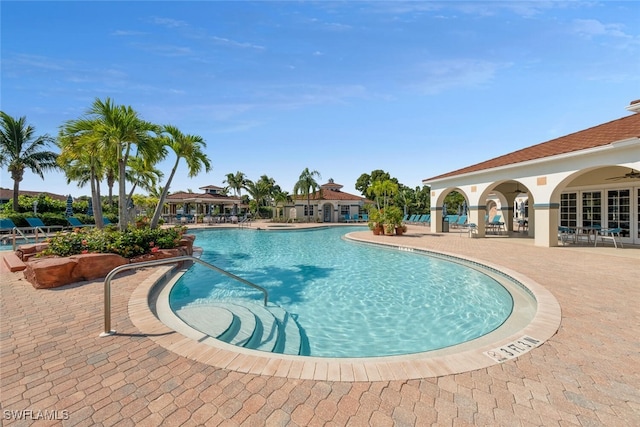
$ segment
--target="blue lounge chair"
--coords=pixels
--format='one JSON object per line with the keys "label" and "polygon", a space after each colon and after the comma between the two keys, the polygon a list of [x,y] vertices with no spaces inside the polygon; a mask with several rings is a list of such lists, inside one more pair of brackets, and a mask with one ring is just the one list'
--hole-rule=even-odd
{"label": "blue lounge chair", "polygon": [[410,223],[415,223],[420,216],[419,214],[413,214],[415,215],[411,215],[411,217],[406,221]]}
{"label": "blue lounge chair", "polygon": [[460,215],[456,221],[451,224],[453,226],[456,228],[459,228],[464,227],[467,221],[467,215]]}
{"label": "blue lounge chair", "polygon": [[[0,226],[1,240],[4,244],[13,239],[23,239],[26,243],[29,239],[33,239],[37,240],[38,234],[37,230],[33,227],[17,227],[11,219],[7,218],[0,218]],[[46,237],[46,235],[42,237]]]}
{"label": "blue lounge chair", "polygon": [[92,224],[85,224],[80,221],[80,220],[74,217],[68,217],[67,220],[72,227],[93,227],[96,225]]}
{"label": "blue lounge chair", "polygon": [[428,214],[422,214],[424,215],[420,215],[420,216],[416,221],[415,223],[418,224],[426,224],[424,223],[428,220],[429,216]]}
{"label": "blue lounge chair", "polygon": [[57,231],[61,231],[65,228],[60,225],[53,225],[49,226],[45,225],[41,219],[36,217],[30,218],[25,218],[31,227],[36,228],[45,233],[48,233]]}
{"label": "blue lounge chair", "polygon": [[487,232],[493,232],[500,233],[504,230],[504,222],[501,222],[501,215],[495,215],[490,222],[487,223]]}

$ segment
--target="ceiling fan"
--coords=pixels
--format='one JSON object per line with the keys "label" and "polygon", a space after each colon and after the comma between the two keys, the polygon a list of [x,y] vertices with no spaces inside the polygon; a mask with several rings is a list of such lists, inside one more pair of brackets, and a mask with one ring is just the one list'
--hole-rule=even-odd
{"label": "ceiling fan", "polygon": [[607,180],[611,180],[630,179],[640,179],[640,172],[633,169],[631,169],[631,171],[623,175],[614,177],[607,178]]}
{"label": "ceiling fan", "polygon": [[508,192],[511,194],[515,194],[526,193],[528,192],[528,190],[524,190],[519,188],[519,183],[516,183],[516,189],[512,191]]}

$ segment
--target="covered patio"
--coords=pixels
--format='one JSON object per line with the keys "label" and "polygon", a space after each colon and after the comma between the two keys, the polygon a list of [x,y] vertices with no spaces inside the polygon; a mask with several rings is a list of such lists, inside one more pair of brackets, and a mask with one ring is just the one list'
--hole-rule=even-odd
{"label": "covered patio", "polygon": [[559,245],[558,233],[559,227],[569,227],[577,233],[594,233],[597,240],[600,230],[619,228],[621,243],[640,245],[640,122],[640,100],[631,103],[627,108],[631,115],[454,171],[423,180],[423,184],[431,186],[431,231],[439,232],[443,231],[443,208],[445,197],[454,190],[464,195],[469,211],[469,222],[477,225],[477,236],[484,237],[489,229],[487,225],[494,212],[502,217],[505,231],[513,231],[526,224],[525,232],[534,239],[536,246],[550,247]]}
{"label": "covered patio", "polygon": [[[248,205],[242,203],[241,198],[223,194],[220,187],[210,186],[200,188],[207,190],[203,193],[176,192],[167,196],[165,210],[162,216],[166,223],[187,222],[200,222],[205,218],[210,218],[212,222],[226,222],[232,216],[239,216],[244,214],[248,208]],[[186,221],[181,219],[186,217]]]}

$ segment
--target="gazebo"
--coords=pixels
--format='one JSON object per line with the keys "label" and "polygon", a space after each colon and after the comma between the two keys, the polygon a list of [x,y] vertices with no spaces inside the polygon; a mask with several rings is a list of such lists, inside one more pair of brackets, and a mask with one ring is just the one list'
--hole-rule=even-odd
{"label": "gazebo", "polygon": [[182,192],[178,192],[168,195],[165,202],[166,206],[162,217],[168,222],[172,222],[183,215],[189,218],[195,218],[207,216],[214,216],[225,217],[232,214],[238,215],[241,211],[246,210],[248,206],[242,203],[239,197],[224,195],[224,188],[211,185],[199,188],[205,192],[200,193]]}

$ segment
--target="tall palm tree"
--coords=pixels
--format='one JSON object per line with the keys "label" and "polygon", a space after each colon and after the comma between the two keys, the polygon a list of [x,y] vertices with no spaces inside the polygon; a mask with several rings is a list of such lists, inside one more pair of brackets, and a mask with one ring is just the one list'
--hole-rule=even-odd
{"label": "tall palm tree", "polygon": [[24,172],[27,168],[44,180],[44,171],[58,168],[56,161],[57,153],[47,150],[48,144],[53,143],[54,139],[48,135],[35,136],[35,127],[26,124],[26,117],[15,119],[4,112],[0,111],[0,166],[7,166],[13,182],[13,208],[16,213],[19,209],[18,199],[20,182],[23,180]]}
{"label": "tall palm tree", "polygon": [[241,189],[243,189],[245,184],[246,180],[245,174],[239,171],[238,170],[235,174],[231,173],[226,174],[226,178],[222,183],[227,183],[229,188],[233,190],[235,196],[240,197],[241,193]]}
{"label": "tall palm tree", "polygon": [[104,166],[102,160],[102,146],[99,140],[94,135],[93,130],[96,124],[90,120],[78,120],[67,122],[61,127],[58,138],[58,145],[62,151],[58,158],[58,163],[65,173],[68,184],[75,180],[80,188],[90,183],[93,213],[98,229],[103,227],[101,198],[100,191],[100,183],[104,175]]}
{"label": "tall palm tree", "polygon": [[205,172],[209,172],[211,165],[209,159],[203,150],[207,146],[202,137],[195,135],[183,134],[176,126],[167,125],[163,127],[164,136],[162,139],[164,145],[172,149],[176,156],[175,162],[168,179],[164,187],[150,225],[153,228],[157,228],[167,194],[181,159],[185,159],[188,169],[188,177],[194,177],[204,168]]}
{"label": "tall palm tree", "polygon": [[[129,157],[135,148],[138,155],[153,163],[162,158],[163,151],[157,137],[160,132],[160,127],[144,120],[130,107],[115,104],[108,98],[104,101],[96,99],[81,119],[71,121],[67,123],[69,129],[78,128],[78,134],[66,134],[70,137],[77,137],[90,138],[97,142],[99,156],[104,159],[103,172],[109,176],[107,172],[117,165],[117,170],[119,213],[119,226],[122,231],[128,225],[127,208],[129,201],[126,189],[126,175]],[[98,216],[97,221],[102,220]]]}
{"label": "tall palm tree", "polygon": [[244,187],[252,198],[255,204],[255,211],[256,217],[259,213],[260,207],[265,205],[267,199],[271,194],[273,190],[275,183],[275,179],[271,178],[266,175],[262,175],[258,181],[254,182],[250,180],[245,180],[245,184]]}
{"label": "tall palm tree", "polygon": [[305,168],[299,177],[298,181],[295,184],[293,190],[295,196],[300,194],[306,197],[307,201],[307,222],[310,222],[310,195],[318,189],[319,189],[319,185],[315,179],[316,176],[319,180],[321,178],[320,174],[317,170],[311,171],[307,168]]}

